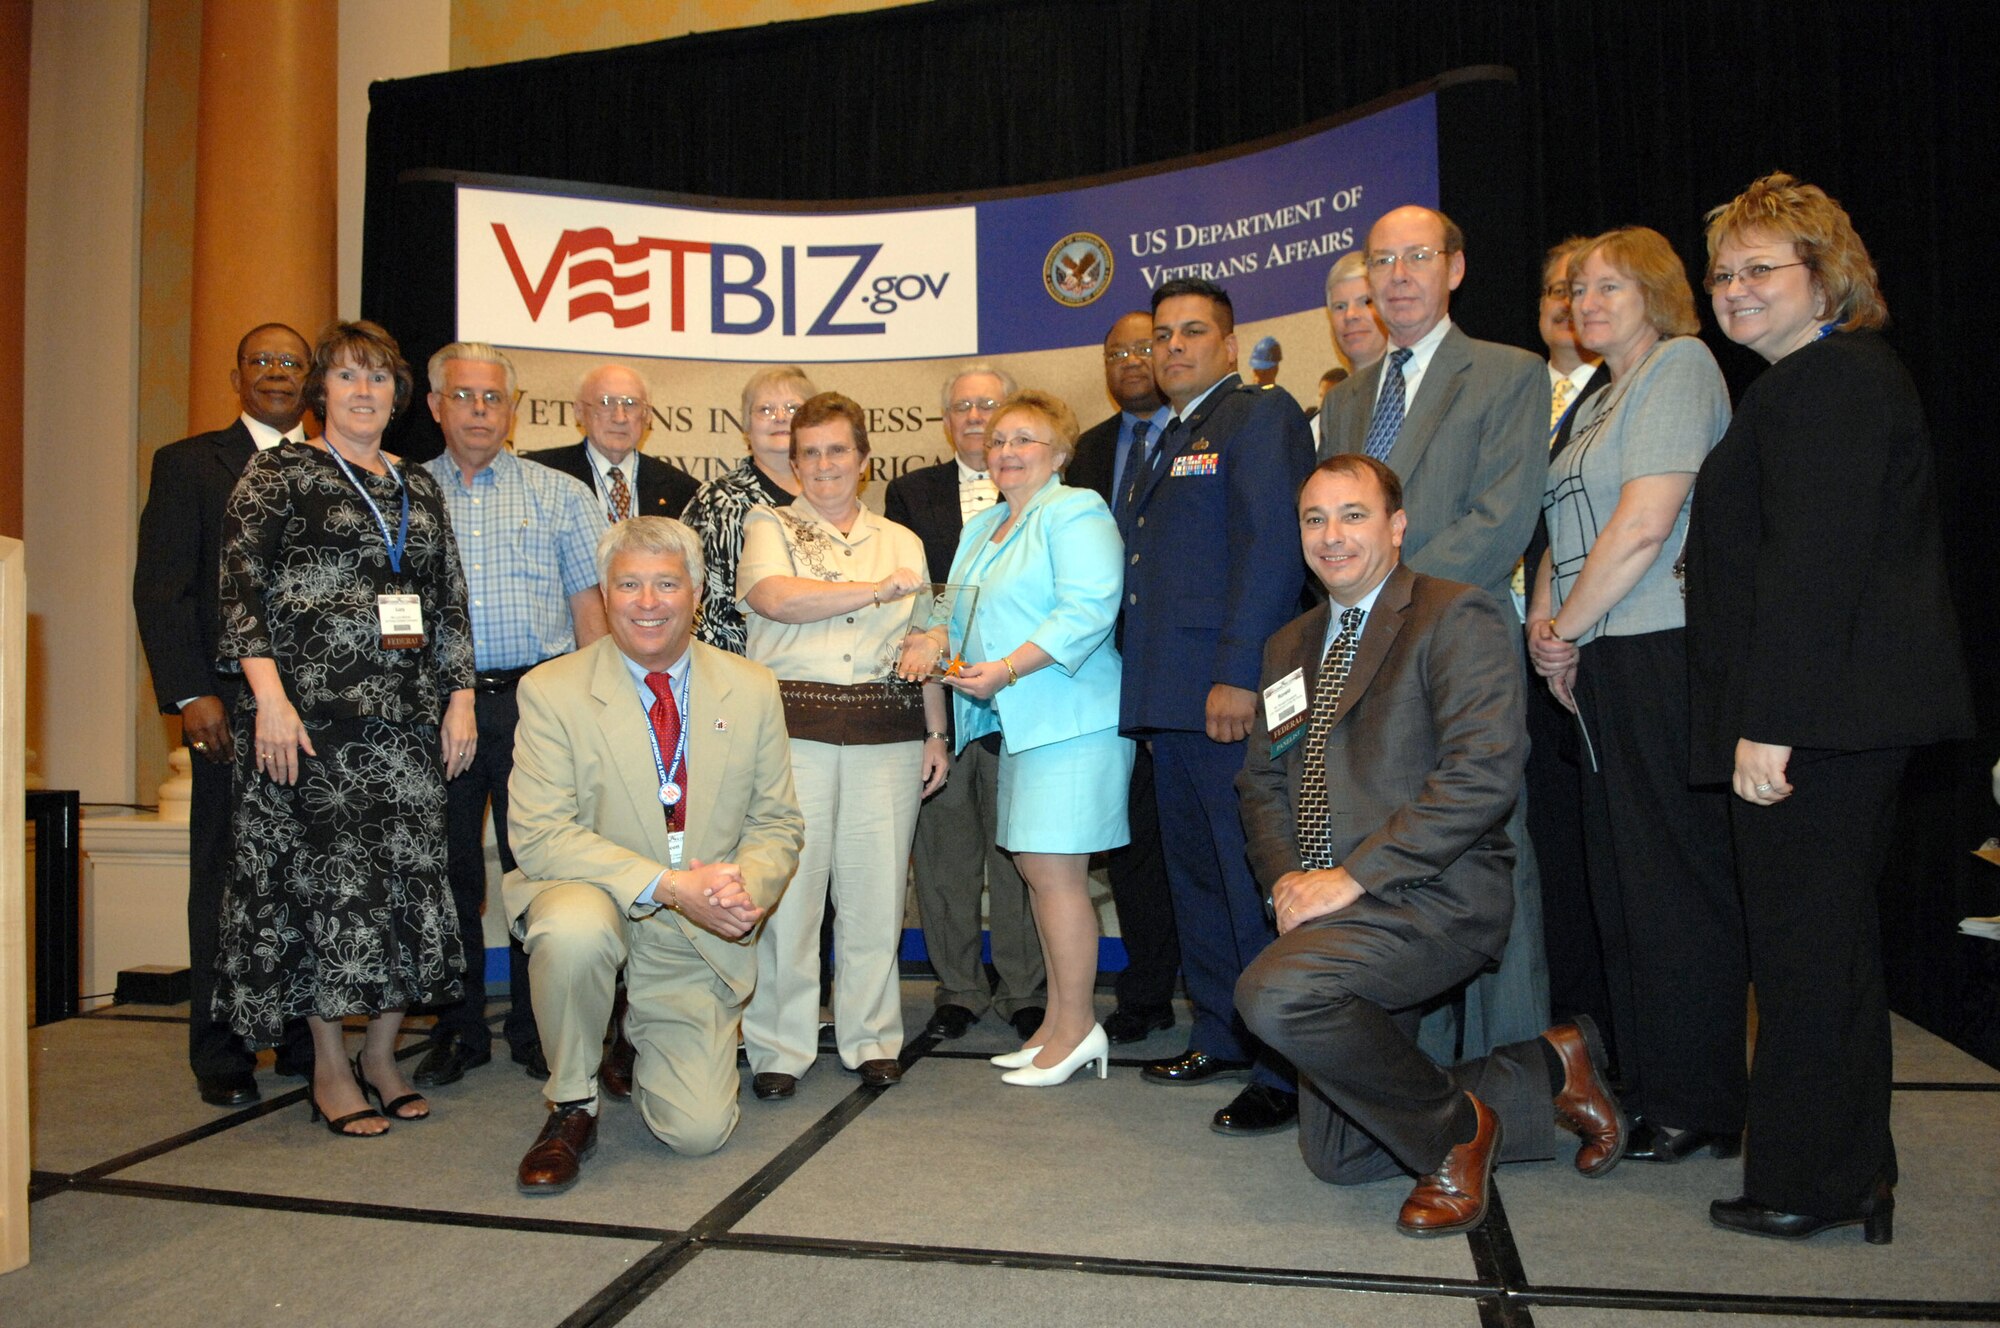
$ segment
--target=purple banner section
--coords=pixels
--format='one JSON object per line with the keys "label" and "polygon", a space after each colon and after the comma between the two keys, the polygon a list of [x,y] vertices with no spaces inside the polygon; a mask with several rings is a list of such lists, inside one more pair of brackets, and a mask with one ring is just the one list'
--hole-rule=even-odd
{"label": "purple banner section", "polygon": [[1323,132],[1227,159],[1103,185],[1061,189],[978,204],[979,353],[996,355],[1092,344],[1117,312],[1148,307],[1152,289],[1175,277],[1206,277],[1229,290],[1239,323],[1317,308],[1323,303],[1325,273],[1339,255],[1364,243],[1367,227],[1384,212],[1404,204],[1439,205],[1436,97],[1427,95]]}

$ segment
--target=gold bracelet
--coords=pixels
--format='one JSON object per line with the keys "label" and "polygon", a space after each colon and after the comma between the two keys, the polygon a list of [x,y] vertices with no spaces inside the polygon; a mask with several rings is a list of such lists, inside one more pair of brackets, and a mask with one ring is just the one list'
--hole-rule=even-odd
{"label": "gold bracelet", "polygon": [[1020,681],[1020,676],[1012,662],[1010,654],[1002,657],[1002,662],[1010,676],[1009,686],[1016,684]]}
{"label": "gold bracelet", "polygon": [[670,898],[665,906],[668,911],[679,912],[679,906],[676,874],[671,868],[666,871],[666,882]]}

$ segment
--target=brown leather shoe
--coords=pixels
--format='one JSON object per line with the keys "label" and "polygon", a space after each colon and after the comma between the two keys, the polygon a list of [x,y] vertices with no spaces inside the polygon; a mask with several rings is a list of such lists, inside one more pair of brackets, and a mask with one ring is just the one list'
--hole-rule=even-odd
{"label": "brown leather shoe", "polygon": [[1573,1022],[1549,1029],[1541,1036],[1556,1051],[1565,1068],[1564,1084],[1554,1098],[1555,1120],[1563,1128],[1579,1136],[1583,1140],[1575,1157],[1575,1169],[1589,1178],[1607,1174],[1625,1153],[1631,1133],[1628,1119],[1606,1083],[1607,1061],[1600,1033],[1589,1016],[1579,1015]]}
{"label": "brown leather shoe", "polygon": [[886,1087],[900,1082],[903,1077],[903,1070],[899,1061],[892,1058],[864,1060],[857,1068],[863,1084],[870,1087]]}
{"label": "brown leather shoe", "polygon": [[1499,1147],[1502,1133],[1499,1118],[1474,1095],[1467,1093],[1476,1114],[1477,1130],[1472,1141],[1452,1147],[1436,1172],[1422,1177],[1400,1210],[1397,1225],[1404,1234],[1422,1237],[1466,1231],[1479,1227],[1486,1215],[1491,1172]]}
{"label": "brown leather shoe", "polygon": [[636,1050],[625,1036],[621,1026],[616,1031],[612,1042],[602,1057],[599,1073],[600,1081],[606,1094],[617,1100],[628,1100],[632,1092]]}
{"label": "brown leather shoe", "polygon": [[535,1142],[523,1157],[517,1171],[517,1186],[524,1195],[537,1196],[560,1194],[573,1186],[579,1178],[582,1161],[595,1150],[597,1121],[583,1102],[553,1105]]}

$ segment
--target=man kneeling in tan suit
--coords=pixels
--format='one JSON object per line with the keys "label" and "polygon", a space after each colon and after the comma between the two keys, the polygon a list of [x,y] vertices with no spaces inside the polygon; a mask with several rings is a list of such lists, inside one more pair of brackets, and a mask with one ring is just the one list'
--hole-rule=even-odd
{"label": "man kneeling in tan suit", "polygon": [[522,1193],[557,1194],[573,1185],[596,1140],[597,1072],[618,969],[624,966],[629,1002],[626,1032],[637,1051],[635,1096],[650,1131],[678,1152],[700,1156],[722,1147],[738,1121],[735,1030],[755,982],[755,932],[795,871],[803,830],[790,769],[788,738],[775,676],[760,665],[691,641],[692,616],[705,575],[698,536],[674,519],[641,516],[611,526],[597,545],[597,566],[611,635],[537,668],[522,680],[508,823],[519,868],[504,879],[504,906],[529,955],[535,1013],[548,1059],[550,1115],[517,1171]]}

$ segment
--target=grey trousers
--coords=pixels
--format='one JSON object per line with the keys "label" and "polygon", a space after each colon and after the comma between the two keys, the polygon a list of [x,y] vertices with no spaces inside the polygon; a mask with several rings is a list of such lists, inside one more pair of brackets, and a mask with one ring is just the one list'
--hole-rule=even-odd
{"label": "grey trousers", "polygon": [[1450,1150],[1465,1091],[1473,1093],[1501,1118],[1500,1162],[1552,1158],[1557,1146],[1551,1087],[1538,1038],[1527,1038],[1446,1070],[1418,1048],[1419,1005],[1478,971],[1485,957],[1416,927],[1410,912],[1365,894],[1355,905],[1281,935],[1245,972],[1236,987],[1237,1008],[1254,1034],[1292,1063],[1300,1073],[1300,1147],[1309,1168],[1324,1181],[1348,1184],[1434,1172]]}
{"label": "grey trousers", "polygon": [[[919,811],[913,846],[916,897],[928,955],[937,975],[936,1004],[956,1004],[982,1015],[989,1005],[1004,1018],[1046,1001],[1044,963],[1025,884],[1010,857],[996,845],[998,756],[974,742],[954,757],[947,782]],[[989,894],[992,959],[999,979],[990,996],[981,961],[981,894]]]}

